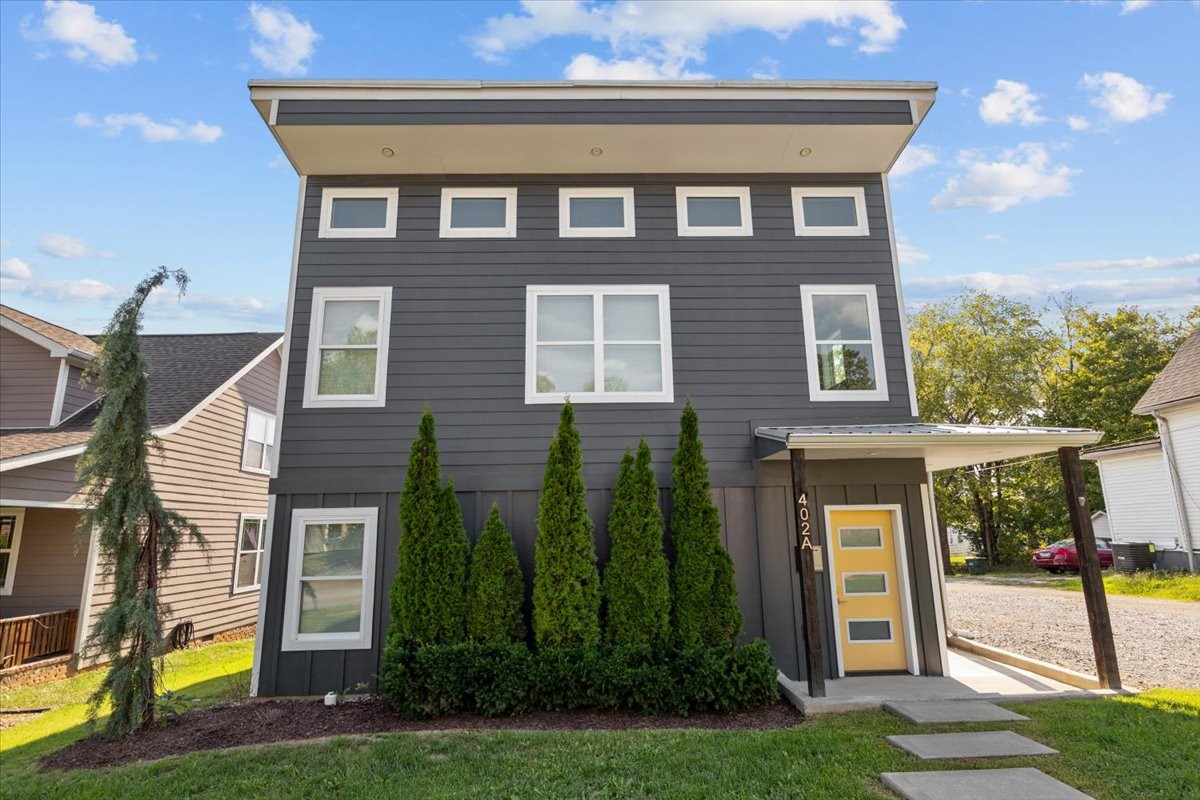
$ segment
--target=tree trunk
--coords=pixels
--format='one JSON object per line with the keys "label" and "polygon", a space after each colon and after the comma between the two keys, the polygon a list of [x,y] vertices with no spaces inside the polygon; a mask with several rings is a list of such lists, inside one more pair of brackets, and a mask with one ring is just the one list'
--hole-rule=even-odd
{"label": "tree trunk", "polygon": [[991,505],[990,498],[985,499],[980,489],[980,482],[977,477],[971,490],[976,519],[979,527],[981,542],[989,567],[995,565],[997,552],[993,510]]}
{"label": "tree trunk", "polygon": [[938,521],[938,533],[940,538],[943,569],[943,574],[949,575],[951,570],[951,557],[949,543],[947,522],[939,516]]}
{"label": "tree trunk", "polygon": [[[148,522],[146,538],[141,556],[145,573],[145,591],[150,597],[152,602],[157,604],[157,593],[159,581],[158,568],[159,536],[159,522],[156,514],[150,513]],[[156,690],[154,670],[149,670],[144,675],[140,689],[143,700],[143,709],[138,725],[139,730],[147,728],[154,723],[155,715]],[[147,650],[152,650],[157,644],[147,631],[139,630],[136,634],[133,648],[139,661]],[[151,658],[155,655],[150,651]]]}

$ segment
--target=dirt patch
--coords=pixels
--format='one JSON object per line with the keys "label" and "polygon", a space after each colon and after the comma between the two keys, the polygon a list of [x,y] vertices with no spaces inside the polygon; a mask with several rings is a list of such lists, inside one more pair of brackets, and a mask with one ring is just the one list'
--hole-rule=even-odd
{"label": "dirt patch", "polygon": [[407,720],[397,714],[382,700],[373,698],[325,708],[319,700],[273,700],[220,705],[185,713],[166,720],[146,732],[114,741],[95,735],[41,758],[42,769],[99,768],[201,751],[291,741],[309,740],[341,735],[412,731],[551,730],[696,729],[768,729],[792,727],[801,724],[802,716],[790,706],[781,702],[768,708],[734,713],[705,713],[688,716],[647,716],[613,712],[540,712],[508,717],[490,718],[464,714],[419,721]]}
{"label": "dirt patch", "polygon": [[0,712],[0,730],[8,729],[32,720],[44,713],[45,709],[40,710],[22,711],[8,711]]}

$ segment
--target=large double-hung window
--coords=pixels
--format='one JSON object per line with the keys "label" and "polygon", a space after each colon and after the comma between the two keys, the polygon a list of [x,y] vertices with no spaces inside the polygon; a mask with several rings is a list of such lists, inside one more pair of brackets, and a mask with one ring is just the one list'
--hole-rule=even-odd
{"label": "large double-hung window", "polygon": [[839,286],[810,286],[801,286],[801,293],[810,398],[815,401],[854,400],[888,400],[881,336],[877,296],[874,285]]}
{"label": "large double-hung window", "polygon": [[386,373],[391,297],[391,287],[322,287],[313,290],[304,403],[305,407],[376,407],[386,405]]}
{"label": "large double-hung window", "polygon": [[672,402],[669,287],[657,285],[625,286],[531,286],[527,288],[526,325],[526,403],[557,403],[569,398],[573,402]]}

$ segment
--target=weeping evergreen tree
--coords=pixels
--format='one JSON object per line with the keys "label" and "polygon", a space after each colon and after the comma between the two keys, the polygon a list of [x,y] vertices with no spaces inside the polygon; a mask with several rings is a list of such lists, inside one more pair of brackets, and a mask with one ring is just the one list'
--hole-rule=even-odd
{"label": "weeping evergreen tree", "polygon": [[493,503],[479,539],[472,554],[467,585],[467,636],[473,641],[485,644],[505,644],[525,641],[526,629],[522,611],[525,585],[514,542],[500,515],[498,505]]}
{"label": "weeping evergreen tree", "polygon": [[538,645],[596,645],[600,638],[600,583],[593,537],[593,525],[588,514],[585,485],[582,472],[583,461],[580,435],[574,424],[573,407],[568,402],[563,408],[558,429],[549,447],[538,511],[533,599],[533,629]]}
{"label": "weeping evergreen tree", "polygon": [[462,640],[465,632],[465,577],[468,546],[452,484],[442,487],[434,415],[427,407],[419,423],[418,434],[412,445],[399,508],[400,535],[397,570],[390,593],[392,620],[388,638],[388,648],[416,644],[454,643]]}
{"label": "weeping evergreen tree", "polygon": [[605,637],[610,643],[620,645],[662,646],[670,641],[670,605],[669,570],[663,550],[663,518],[659,504],[659,492],[652,465],[651,450],[644,440],[640,440],[636,457],[627,449],[622,459],[613,492],[608,528],[611,545],[610,557],[604,573],[603,591],[605,602]]}
{"label": "weeping evergreen tree", "polygon": [[141,354],[138,339],[144,304],[153,290],[172,280],[182,295],[189,281],[185,272],[161,267],[136,286],[132,295],[120,305],[105,331],[99,352],[88,368],[88,377],[102,398],[99,414],[77,468],[77,481],[87,488],[87,502],[80,519],[80,535],[96,531],[99,558],[112,579],[112,601],[99,616],[86,642],[85,652],[96,652],[111,665],[89,700],[92,717],[107,699],[113,708],[105,729],[109,735],[123,735],[146,727],[154,721],[156,694],[163,650],[163,621],[170,609],[160,599],[161,581],[186,538],[205,545],[201,532],[182,515],[166,509],[155,491],[148,463],[151,446],[157,446],[149,425],[147,365]]}
{"label": "weeping evergreen tree", "polygon": [[677,449],[672,460],[673,479],[671,533],[675,554],[672,583],[676,640],[683,645],[700,645],[735,644],[741,632],[742,617],[737,604],[737,594],[732,561],[720,541],[721,524],[718,510],[712,499],[708,466],[703,454],[698,417],[689,399],[683,411]]}

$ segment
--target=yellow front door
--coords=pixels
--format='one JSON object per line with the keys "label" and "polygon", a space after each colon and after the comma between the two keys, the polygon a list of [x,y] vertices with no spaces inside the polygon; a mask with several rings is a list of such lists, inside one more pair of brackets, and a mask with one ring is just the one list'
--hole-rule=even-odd
{"label": "yellow front door", "polygon": [[837,606],[838,638],[842,664],[846,673],[900,671],[907,669],[900,581],[897,570],[896,547],[891,510],[831,510],[828,547],[832,555],[832,578]]}

